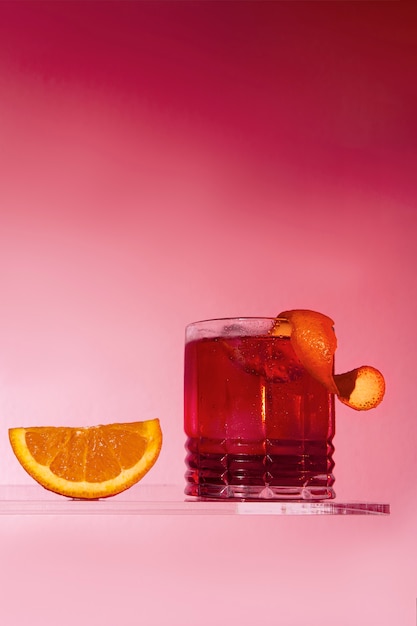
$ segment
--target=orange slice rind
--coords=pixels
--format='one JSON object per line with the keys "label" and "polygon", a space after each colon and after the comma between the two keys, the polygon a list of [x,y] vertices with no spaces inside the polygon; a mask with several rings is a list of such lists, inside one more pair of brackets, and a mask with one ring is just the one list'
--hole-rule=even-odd
{"label": "orange slice rind", "polygon": [[[287,319],[291,327],[290,339],[295,353],[304,367],[314,378],[320,382],[332,393],[338,393],[333,377],[333,369],[334,355],[337,345],[337,340],[333,329],[334,323],[330,318],[322,314],[308,310],[293,310],[283,312],[277,317]],[[275,323],[271,331],[272,336],[279,332],[279,326]]]}
{"label": "orange slice rind", "polygon": [[381,372],[372,366],[362,366],[353,370],[343,374],[335,375],[335,380],[338,390],[338,396],[340,401],[354,409],[359,411],[372,409],[379,405],[384,396],[385,390],[385,381]]}
{"label": "orange slice rind", "polygon": [[380,371],[373,367],[365,365],[343,374],[333,375],[334,354],[337,346],[337,342],[331,318],[317,312],[308,310],[293,310],[283,312],[278,315],[271,331],[272,335],[279,334],[279,320],[283,318],[289,321],[291,329],[290,338],[294,351],[305,369],[317,380],[323,384],[329,392],[336,394],[341,402],[356,410],[369,410],[379,405],[383,398],[385,391],[385,383],[384,378]]}
{"label": "orange slice rind", "polygon": [[63,496],[82,499],[94,499],[116,495],[129,488],[140,480],[151,468],[158,458],[162,443],[162,435],[159,420],[155,419],[141,422],[119,423],[87,427],[43,427],[13,428],[9,430],[9,438],[14,453],[21,465],[32,478],[45,488]]}

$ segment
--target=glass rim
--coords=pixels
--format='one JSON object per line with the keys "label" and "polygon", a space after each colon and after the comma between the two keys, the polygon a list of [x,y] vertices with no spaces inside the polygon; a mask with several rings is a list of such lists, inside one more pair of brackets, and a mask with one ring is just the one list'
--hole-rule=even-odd
{"label": "glass rim", "polygon": [[202,324],[206,324],[212,322],[225,322],[238,321],[242,322],[249,321],[272,321],[270,322],[279,321],[283,321],[288,323],[289,321],[286,317],[272,316],[227,316],[229,317],[209,318],[191,322],[186,325],[186,328],[197,325]]}

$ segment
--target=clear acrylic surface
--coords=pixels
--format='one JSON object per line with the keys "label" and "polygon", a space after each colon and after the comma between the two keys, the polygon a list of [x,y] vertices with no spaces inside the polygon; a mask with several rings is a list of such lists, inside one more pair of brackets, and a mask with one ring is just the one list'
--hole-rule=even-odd
{"label": "clear acrylic surface", "polygon": [[389,504],[357,501],[341,502],[334,500],[318,502],[294,501],[278,501],[266,500],[262,501],[210,500],[187,499],[184,495],[182,486],[172,485],[137,485],[118,495],[110,498],[90,501],[70,499],[50,492],[35,484],[33,485],[0,485],[0,515],[229,515],[271,515],[275,516],[290,515],[387,515],[391,512]]}

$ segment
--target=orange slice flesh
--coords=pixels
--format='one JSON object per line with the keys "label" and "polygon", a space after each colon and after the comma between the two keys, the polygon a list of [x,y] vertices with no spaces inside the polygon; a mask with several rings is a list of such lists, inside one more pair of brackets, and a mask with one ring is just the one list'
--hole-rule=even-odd
{"label": "orange slice flesh", "polygon": [[344,374],[333,375],[333,363],[337,342],[333,327],[334,323],[330,318],[318,312],[307,310],[293,310],[280,313],[271,331],[272,334],[279,334],[279,318],[287,319],[291,328],[290,338],[294,351],[304,367],[313,377],[324,385],[330,393],[336,394],[341,402],[356,410],[368,410],[374,408],[382,401],[385,391],[385,381],[380,371],[370,366],[365,365]]}
{"label": "orange slice flesh", "polygon": [[151,468],[158,458],[162,443],[162,434],[158,418],[148,421],[102,425],[89,427],[43,427],[13,428],[9,430],[9,437],[12,448],[18,460],[29,475],[45,488],[58,494],[70,497],[84,499],[94,499],[116,495],[138,482]]}

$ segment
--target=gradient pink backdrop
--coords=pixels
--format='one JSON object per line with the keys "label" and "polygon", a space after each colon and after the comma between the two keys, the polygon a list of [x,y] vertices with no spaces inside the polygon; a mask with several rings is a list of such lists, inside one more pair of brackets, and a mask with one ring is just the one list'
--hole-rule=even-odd
{"label": "gradient pink backdrop", "polygon": [[417,212],[417,14],[411,2],[40,2],[1,2],[0,7],[0,370],[0,484],[30,483],[9,449],[7,427],[34,424],[81,424],[160,417],[165,437],[162,455],[145,483],[183,483],[182,378],[184,325],[199,318],[234,315],[273,315],[287,308],[313,308],[335,318],[339,343],[336,368],[341,372],[366,362],[381,368],[387,379],[386,400],[374,413],[358,414],[338,404],[335,473],[338,499],[388,501],[393,509],[389,518],[29,517],[1,518],[0,615],[2,624],[129,626],[255,624],[364,626],[369,624],[415,626],[417,592],[415,355]]}

